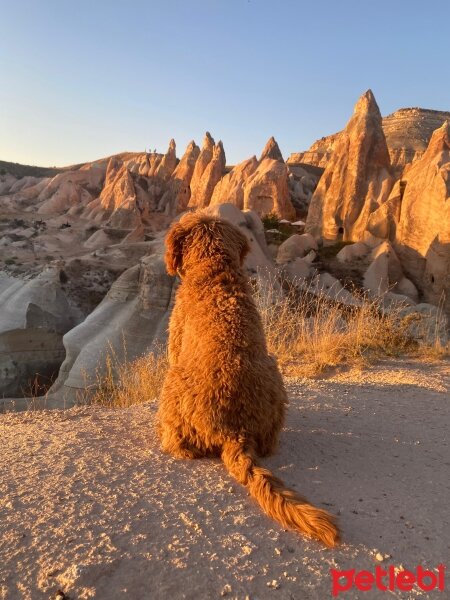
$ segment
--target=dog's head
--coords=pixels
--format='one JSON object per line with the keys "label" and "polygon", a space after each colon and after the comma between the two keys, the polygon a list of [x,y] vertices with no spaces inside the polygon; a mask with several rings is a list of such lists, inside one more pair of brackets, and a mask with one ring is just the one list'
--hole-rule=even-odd
{"label": "dog's head", "polygon": [[214,263],[218,266],[239,268],[250,249],[247,239],[240,229],[229,222],[200,212],[186,214],[170,228],[165,241],[166,245],[165,263],[168,273],[172,275],[185,273],[191,268],[207,262]]}

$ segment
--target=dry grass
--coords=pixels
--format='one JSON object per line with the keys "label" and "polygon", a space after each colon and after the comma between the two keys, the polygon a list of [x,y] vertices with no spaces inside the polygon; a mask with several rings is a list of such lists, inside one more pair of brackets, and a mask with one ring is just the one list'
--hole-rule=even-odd
{"label": "dry grass", "polygon": [[420,343],[412,336],[411,327],[420,318],[415,314],[404,317],[400,315],[402,306],[386,312],[379,300],[369,299],[366,295],[359,294],[360,306],[349,307],[330,300],[326,295],[315,295],[307,288],[299,289],[295,286],[286,282],[282,284],[283,292],[280,291],[280,286],[269,281],[263,288],[255,289],[255,299],[262,318],[267,340],[269,352],[277,357],[280,368],[285,375],[296,376],[313,376],[319,374],[328,368],[342,365],[361,366],[384,356],[397,356],[409,353],[420,354],[424,356],[442,356],[446,351],[440,344],[437,337],[433,344]]}
{"label": "dry grass", "polygon": [[151,352],[132,361],[120,362],[112,350],[107,354],[105,369],[97,373],[96,381],[93,386],[95,391],[89,400],[92,404],[97,404],[111,408],[126,408],[132,405],[157,399],[161,389],[168,366],[166,349],[158,349],[154,352]]}
{"label": "dry grass", "polygon": [[[360,305],[349,307],[330,300],[326,295],[316,296],[307,289],[300,290],[291,283],[274,281],[268,278],[263,286],[255,286],[254,297],[263,321],[269,352],[276,356],[283,374],[287,376],[316,376],[329,368],[341,366],[363,366],[382,357],[410,354],[427,359],[440,358],[449,351],[440,345],[437,334],[440,323],[436,323],[436,339],[434,343],[417,342],[410,332],[419,325],[420,317],[416,314],[400,317],[401,307],[388,312],[383,309],[380,300],[373,300],[363,295],[359,295]],[[119,360],[111,348],[106,359],[106,369],[98,370],[95,382],[86,388],[95,389],[88,402],[112,408],[122,408],[158,398],[168,366],[166,349],[160,348],[156,351],[131,361]]]}

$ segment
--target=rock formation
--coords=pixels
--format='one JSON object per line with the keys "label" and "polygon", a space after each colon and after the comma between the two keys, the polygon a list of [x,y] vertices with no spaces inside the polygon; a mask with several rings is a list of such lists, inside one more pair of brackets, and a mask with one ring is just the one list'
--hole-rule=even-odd
{"label": "rock formation", "polygon": [[323,171],[322,169],[304,164],[300,165],[291,163],[287,164],[289,175],[289,190],[291,202],[295,209],[297,214],[304,218],[306,217],[312,196],[317,186]]}
{"label": "rock formation", "polygon": [[422,292],[427,302],[434,304],[444,301],[447,314],[450,314],[450,151],[449,123],[445,122],[442,127],[434,132],[427,149],[421,158],[412,164],[406,175],[406,184],[401,202],[401,211],[395,238],[395,248],[407,273]]}
{"label": "rock formation", "polygon": [[191,194],[190,185],[193,175],[196,163],[200,153],[200,149],[193,140],[188,145],[183,156],[173,172],[170,184],[170,188],[166,194],[170,194],[163,200],[160,208],[165,209],[168,204],[171,203],[169,207],[168,212],[175,214],[177,209],[184,210],[188,205]]}
{"label": "rock formation", "polygon": [[264,158],[258,165],[257,169],[250,175],[246,181],[244,191],[244,209],[253,210],[262,216],[270,214],[274,214],[281,218],[290,220],[295,219],[296,214],[290,199],[288,183],[288,170],[286,164],[277,160],[268,158]]}
{"label": "rock formation", "polygon": [[367,231],[378,238],[393,240],[395,239],[397,226],[400,216],[401,204],[405,186],[405,181],[397,180],[394,185],[386,202],[383,203],[370,214],[367,224]]}
{"label": "rock formation", "polygon": [[171,139],[169,145],[168,151],[163,156],[155,169],[154,175],[161,178],[166,181],[170,178],[177,164],[176,151],[176,144],[174,139]]}
{"label": "rock formation", "polygon": [[224,174],[226,161],[224,149],[221,140],[216,145],[208,132],[207,133],[204,140],[204,144],[196,163],[191,182],[191,197],[189,203],[189,207],[205,207],[209,205],[215,187]]}
{"label": "rock formation", "polygon": [[381,295],[387,293],[391,287],[400,282],[403,278],[403,274],[400,262],[395,252],[389,242],[385,241],[373,249],[371,255],[371,263],[364,276],[364,288],[376,295]]}
{"label": "rock formation", "polygon": [[67,171],[59,174],[49,181],[47,185],[40,192],[37,197],[37,201],[39,204],[38,213],[43,215],[48,214],[60,214],[76,208],[81,208],[91,201],[101,189],[103,184],[106,172],[106,163],[97,164],[93,163],[88,168],[84,168],[74,171]]}
{"label": "rock formation", "polygon": [[214,140],[209,132],[206,132],[201,150],[196,162],[192,176],[190,185],[191,191],[191,200],[188,206],[197,206],[196,199],[204,171],[212,159],[213,151],[215,144]]}
{"label": "rock formation", "polygon": [[[420,108],[402,108],[387,116],[382,119],[382,125],[389,151],[391,164],[399,173],[405,165],[421,157],[425,151],[434,130],[442,126],[444,122],[450,118],[450,112],[439,111]],[[325,168],[333,153],[337,141],[341,132],[323,137],[312,144],[308,151],[292,153],[287,162],[292,163],[304,163]]]}
{"label": "rock formation", "polygon": [[282,264],[298,258],[302,258],[312,250],[317,251],[318,247],[316,242],[312,236],[306,233],[301,235],[297,234],[292,235],[279,246],[277,257],[277,263]]}
{"label": "rock formation", "polygon": [[[214,189],[211,200],[211,205],[215,205],[230,202],[240,209],[249,210],[254,210],[258,215],[263,216],[273,213],[280,218],[291,219],[295,218],[295,210],[290,200],[289,179],[289,171],[283,160],[276,142],[273,137],[267,143],[259,161],[254,156],[236,166],[218,182]],[[278,156],[273,159],[268,155]]]}
{"label": "rock formation", "polygon": [[439,111],[419,108],[405,108],[397,111],[383,118],[383,128],[388,146],[392,165],[400,170],[407,164],[421,158],[427,147],[433,133],[437,129],[442,126],[445,121],[450,119],[450,112]]}
{"label": "rock formation", "polygon": [[264,158],[268,158],[282,162],[284,162],[284,160],[278,145],[276,141],[273,136],[268,140],[263,150],[259,160],[262,161]]}
{"label": "rock formation", "polygon": [[81,319],[81,315],[70,306],[66,296],[62,290],[58,275],[60,271],[51,268],[43,271],[37,278],[27,281],[11,277],[0,272],[0,396],[22,396],[30,390],[25,388],[35,380],[36,374],[41,378],[49,378],[55,374],[64,358],[64,350],[61,337]]}
{"label": "rock formation", "polygon": [[305,229],[316,237],[323,237],[326,241],[345,240],[361,241],[366,228],[370,215],[387,200],[394,182],[390,172],[389,154],[381,124],[381,116],[373,94],[370,90],[360,98],[355,107],[353,115],[336,143],[333,154],[315,191],[312,198]]}
{"label": "rock formation", "polygon": [[308,151],[292,153],[286,162],[289,164],[298,164],[302,163],[322,168],[325,168],[333,153],[336,143],[340,135],[340,131],[338,133],[323,137],[313,143]]}
{"label": "rock formation", "polygon": [[133,229],[140,223],[140,213],[136,200],[136,192],[132,175],[125,164],[118,159],[114,157],[109,161],[106,173],[105,182],[99,198],[89,204],[85,213],[86,218],[101,221],[110,219],[115,226]]}
{"label": "rock formation", "polygon": [[210,204],[211,206],[226,203],[230,203],[240,209],[244,209],[244,191],[245,185],[248,179],[256,170],[258,166],[258,162],[255,156],[254,156],[237,165],[218,182],[214,189]]}
{"label": "rock formation", "polygon": [[112,286],[106,297],[84,321],[65,335],[63,341],[66,353],[66,358],[60,370],[58,379],[51,390],[52,395],[57,391],[69,402],[75,401],[78,393],[90,385],[95,387],[98,383],[97,377],[104,374],[108,357],[119,362],[136,358],[165,340],[174,280],[166,274],[161,248],[156,253],[142,259],[140,263],[124,272]]}

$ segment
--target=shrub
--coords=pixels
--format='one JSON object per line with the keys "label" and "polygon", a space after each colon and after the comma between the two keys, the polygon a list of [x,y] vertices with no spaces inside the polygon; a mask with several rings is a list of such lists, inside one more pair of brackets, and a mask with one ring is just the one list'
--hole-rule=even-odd
{"label": "shrub", "polygon": [[265,229],[277,229],[279,224],[279,219],[277,215],[273,213],[270,213],[262,217],[262,222]]}

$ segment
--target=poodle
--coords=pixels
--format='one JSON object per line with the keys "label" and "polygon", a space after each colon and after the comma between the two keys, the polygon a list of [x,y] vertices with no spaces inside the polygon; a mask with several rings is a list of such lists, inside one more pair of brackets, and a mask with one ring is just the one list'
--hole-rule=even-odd
{"label": "poodle", "polygon": [[339,531],[332,516],[327,512],[310,504],[306,499],[289,489],[269,471],[258,464],[258,459],[274,452],[283,423],[287,398],[282,379],[275,360],[268,353],[262,323],[253,299],[249,284],[242,268],[243,261],[250,248],[246,237],[235,225],[200,211],[186,214],[170,228],[166,238],[165,262],[169,274],[180,276],[181,280],[169,326],[169,368],[163,385],[158,411],[158,427],[163,450],[177,457],[194,459],[206,456],[219,456],[230,474],[247,488],[248,492],[260,505],[264,512],[285,527],[318,539],[331,548],[339,542]]}

